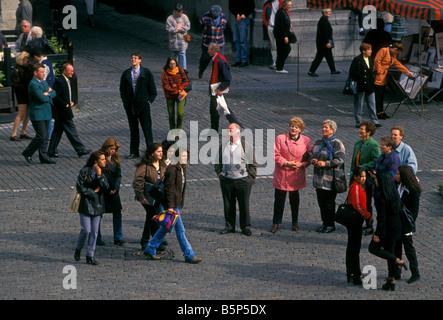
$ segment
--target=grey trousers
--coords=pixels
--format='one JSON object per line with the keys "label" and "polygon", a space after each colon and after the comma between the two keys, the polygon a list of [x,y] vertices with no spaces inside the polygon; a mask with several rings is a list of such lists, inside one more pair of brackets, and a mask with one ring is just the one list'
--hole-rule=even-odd
{"label": "grey trousers", "polygon": [[90,257],[94,257],[94,255],[100,222],[101,216],[91,216],[80,213],[80,220],[81,230],[78,237],[76,249],[81,250],[84,246],[86,240],[87,242],[87,249],[86,256]]}
{"label": "grey trousers", "polygon": [[360,92],[356,95],[354,95],[354,116],[356,124],[356,126],[360,124],[362,120],[363,106],[365,102],[368,110],[370,121],[374,123],[375,124],[379,124],[379,122],[377,116],[375,102],[375,93],[368,94],[368,95],[363,91],[361,92]]}

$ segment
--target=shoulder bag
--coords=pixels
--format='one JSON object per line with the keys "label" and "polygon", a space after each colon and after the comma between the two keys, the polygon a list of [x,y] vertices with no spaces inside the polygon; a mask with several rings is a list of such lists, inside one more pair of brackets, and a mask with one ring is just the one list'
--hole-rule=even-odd
{"label": "shoulder bag", "polygon": [[[153,184],[145,181],[144,186],[144,195],[148,203],[148,205],[152,206],[156,206],[160,205],[163,200],[164,196],[164,185],[163,180],[159,179]],[[146,167],[145,175],[146,177],[147,165]]]}
{"label": "shoulder bag", "polygon": [[347,184],[346,179],[344,176],[344,180],[338,179],[335,177],[335,168],[333,168],[333,175],[332,186],[332,190],[336,191],[338,193],[343,193],[347,191]]}
{"label": "shoulder bag", "polygon": [[347,203],[349,195],[349,193],[348,192],[348,196],[345,201],[345,202],[339,205],[336,212],[334,216],[334,221],[345,226],[349,226],[352,222],[356,214],[354,209],[352,205]]}
{"label": "shoulder bag", "polygon": [[76,187],[73,188],[75,189],[71,191],[69,198],[69,207],[71,212],[78,212],[81,198],[81,195],[78,191],[77,193]]}
{"label": "shoulder bag", "polygon": [[297,42],[297,38],[295,34],[291,29],[288,37],[289,43],[295,44]]}

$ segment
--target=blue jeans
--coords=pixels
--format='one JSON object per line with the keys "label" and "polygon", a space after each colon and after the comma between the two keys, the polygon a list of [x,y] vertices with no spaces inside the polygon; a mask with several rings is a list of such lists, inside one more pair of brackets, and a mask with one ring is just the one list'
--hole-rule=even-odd
{"label": "blue jeans", "polygon": [[374,124],[378,124],[379,122],[377,116],[376,110],[375,93],[366,94],[363,90],[362,92],[358,92],[358,94],[354,96],[354,117],[356,125],[361,123],[363,111],[363,106],[365,102],[366,102],[368,113],[370,119]]}
{"label": "blue jeans", "polygon": [[172,51],[172,55],[175,57],[179,64],[180,65],[178,66],[184,70],[188,70],[187,69],[186,50],[182,50],[178,51]]}
{"label": "blue jeans", "polygon": [[[174,227],[179,244],[183,253],[185,257],[191,259],[195,257],[195,254],[185,235],[185,229],[180,215],[179,206],[173,209],[178,212],[179,215],[176,221],[176,225]],[[160,226],[158,230],[153,237],[146,247],[145,252],[151,255],[155,255],[157,249],[163,241],[165,237],[168,232],[163,226]],[[165,210],[162,207],[161,211]]]}
{"label": "blue jeans", "polygon": [[236,50],[236,62],[244,62],[242,63],[248,62],[249,51],[248,44],[248,29],[250,22],[250,18],[247,17],[239,22],[235,19],[234,24],[233,36],[233,40]]}

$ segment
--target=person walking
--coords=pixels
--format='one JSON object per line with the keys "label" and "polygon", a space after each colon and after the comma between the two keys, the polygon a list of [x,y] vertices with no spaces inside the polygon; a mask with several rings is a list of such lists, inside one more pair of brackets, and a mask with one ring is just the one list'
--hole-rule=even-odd
{"label": "person walking", "polygon": [[386,170],[378,170],[373,176],[376,186],[380,191],[374,194],[374,200],[377,212],[377,222],[375,231],[372,239],[368,247],[369,252],[374,255],[387,261],[388,269],[388,276],[386,282],[382,287],[383,290],[395,291],[395,280],[394,278],[397,268],[403,268],[407,269],[406,263],[402,260],[396,257],[394,253],[394,247],[397,241],[401,239],[402,225],[400,217],[401,202],[399,194],[391,174]]}
{"label": "person walking", "polygon": [[267,0],[264,4],[262,12],[263,23],[265,28],[266,28],[270,43],[271,47],[271,51],[272,63],[270,67],[271,69],[276,70],[277,49],[276,44],[276,40],[274,35],[275,19],[276,12],[281,8],[283,0]]}
{"label": "person walking", "polygon": [[333,31],[329,18],[333,11],[329,8],[322,10],[322,16],[319,20],[317,25],[316,42],[317,52],[315,57],[310,67],[308,74],[313,77],[319,77],[315,72],[322,61],[325,57],[328,64],[330,70],[333,75],[342,73],[336,70],[335,64],[332,52],[332,50],[334,47],[333,35]]}
{"label": "person walking", "polygon": [[291,30],[291,20],[289,15],[289,11],[292,7],[292,1],[288,0],[284,0],[282,3],[282,7],[276,12],[275,17],[275,23],[273,32],[275,39],[277,51],[276,66],[276,73],[288,73],[288,71],[284,69],[284,64],[291,50],[291,45],[289,42],[289,34]]}
{"label": "person walking", "polygon": [[[170,215],[175,211],[178,215],[174,229],[181,249],[184,255],[185,262],[193,264],[201,263],[202,259],[195,254],[185,234],[185,229],[182,218],[182,210],[184,203],[186,184],[186,166],[189,156],[188,150],[179,150],[177,152],[179,157],[179,161],[168,166],[166,170],[164,178],[165,194],[161,210],[166,209]],[[161,258],[156,254],[158,248],[164,240],[167,233],[168,232],[164,226],[160,226],[158,230],[146,247],[144,253],[148,258],[148,260],[158,260]]]}
{"label": "person walking", "polygon": [[80,220],[81,230],[78,237],[74,255],[74,260],[79,261],[82,248],[87,242],[86,263],[88,264],[95,265],[99,264],[95,258],[95,250],[101,216],[105,210],[105,202],[104,195],[109,188],[109,183],[106,177],[107,170],[105,154],[101,151],[95,151],[89,157],[85,165],[80,171],[77,179],[76,188],[81,195],[79,207]]}
{"label": "person walking", "polygon": [[[412,167],[404,164],[403,164],[398,167],[396,178],[396,182],[398,183],[398,190],[402,204],[411,212],[414,224],[412,225],[407,221],[405,216],[401,214],[402,228],[402,232],[400,240],[396,242],[394,249],[394,253],[397,258],[401,260],[402,258],[402,247],[404,247],[406,257],[408,259],[411,272],[411,276],[407,281],[408,284],[414,283],[420,279],[420,276],[416,251],[413,245],[413,234],[416,230],[415,223],[418,215],[419,209],[420,196],[422,191],[419,183],[413,171]],[[400,278],[401,268],[394,277],[398,280]]]}
{"label": "person walking", "polygon": [[274,194],[274,205],[273,224],[270,232],[274,233],[278,230],[282,220],[286,198],[286,194],[289,193],[289,200],[291,208],[292,230],[299,231],[298,219],[300,198],[299,190],[306,187],[306,168],[310,165],[309,156],[311,149],[311,140],[307,137],[301,134],[305,128],[305,123],[300,117],[292,117],[289,122],[289,133],[278,135],[275,141],[274,148],[274,152],[275,166],[273,184],[275,189]]}

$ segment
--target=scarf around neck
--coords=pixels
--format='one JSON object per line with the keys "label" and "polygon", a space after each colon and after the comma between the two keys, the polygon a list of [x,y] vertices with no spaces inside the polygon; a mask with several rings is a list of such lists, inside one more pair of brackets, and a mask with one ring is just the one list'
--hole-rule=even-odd
{"label": "scarf around neck", "polygon": [[318,154],[319,157],[321,153],[321,152],[324,147],[326,147],[326,149],[329,160],[332,160],[333,158],[333,148],[329,142],[337,138],[335,137],[337,136],[333,135],[332,136],[327,139],[326,140],[323,136],[322,138],[322,142],[319,149]]}
{"label": "scarf around neck", "polygon": [[179,71],[179,68],[177,67],[173,69],[167,69],[167,72],[172,75],[176,75]]}

